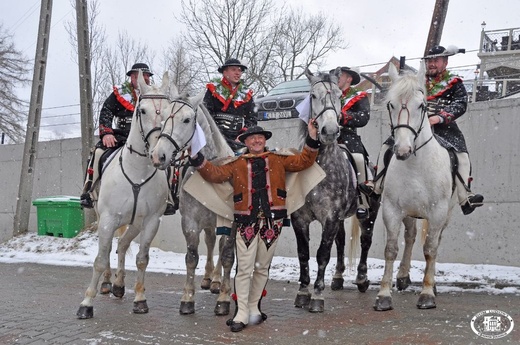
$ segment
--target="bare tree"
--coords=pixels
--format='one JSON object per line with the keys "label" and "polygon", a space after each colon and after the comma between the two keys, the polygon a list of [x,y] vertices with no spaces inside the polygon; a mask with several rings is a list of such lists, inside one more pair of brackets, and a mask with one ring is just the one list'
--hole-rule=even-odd
{"label": "bare tree", "polygon": [[197,69],[192,64],[189,57],[187,45],[181,37],[171,41],[171,42],[164,52],[164,56],[163,60],[164,70],[168,70],[170,73],[170,82],[174,84],[178,87],[180,93],[184,93],[193,94],[198,92],[202,86],[199,80],[197,82]]}
{"label": "bare tree", "polygon": [[16,143],[23,142],[24,136],[24,130],[23,123],[27,120],[28,102],[18,97],[16,93],[16,87],[21,87],[26,85],[29,81],[27,76],[29,72],[29,61],[24,57],[22,52],[16,49],[11,35],[4,31],[3,27],[0,23],[0,132]]}

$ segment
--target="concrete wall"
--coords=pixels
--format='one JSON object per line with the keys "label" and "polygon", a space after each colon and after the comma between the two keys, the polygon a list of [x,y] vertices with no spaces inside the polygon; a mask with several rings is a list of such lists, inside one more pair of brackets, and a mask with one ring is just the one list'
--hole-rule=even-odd
{"label": "concrete wall", "polygon": [[[520,182],[517,177],[520,170],[520,140],[517,132],[520,128],[520,118],[517,113],[520,109],[520,99],[508,100],[498,100],[470,104],[468,113],[458,122],[465,134],[473,165],[473,190],[485,195],[485,205],[468,216],[463,216],[457,207],[448,228],[444,232],[439,252],[439,262],[520,266],[520,232],[517,228],[520,220]],[[38,158],[35,169],[33,199],[58,195],[79,195],[82,185],[80,139],[66,139],[39,143]],[[11,239],[23,150],[23,145],[0,145],[1,182],[3,198],[0,198],[0,241]],[[376,160],[381,143],[389,135],[388,116],[385,109],[376,107],[372,111],[371,122],[360,131],[372,161]],[[185,252],[185,243],[180,226],[180,215],[164,217],[158,234],[154,241],[154,245],[163,249],[181,253]],[[297,135],[298,119],[263,121],[264,127],[275,133],[268,143],[272,147],[296,147],[298,143]],[[383,259],[385,233],[381,219],[377,219],[370,257]],[[283,232],[276,252],[288,256],[296,256],[294,233],[290,227]],[[320,227],[317,223],[312,223],[311,252],[315,255],[319,243]],[[30,231],[37,231],[36,218],[36,207],[31,207]],[[416,243],[413,258],[418,261],[423,259],[421,247]],[[201,236],[201,253],[204,254],[203,241]]]}

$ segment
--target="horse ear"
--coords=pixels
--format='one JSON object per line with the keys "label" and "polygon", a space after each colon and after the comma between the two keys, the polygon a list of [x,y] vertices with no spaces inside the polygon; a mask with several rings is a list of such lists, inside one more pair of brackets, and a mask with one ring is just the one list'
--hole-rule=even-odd
{"label": "horse ear", "polygon": [[170,90],[169,97],[170,95],[170,100],[173,100],[179,98],[179,92],[177,86],[172,82],[170,85]]}
{"label": "horse ear", "polygon": [[417,75],[418,79],[421,81],[425,80],[426,73],[426,69],[424,60],[421,60],[419,68]]}
{"label": "horse ear", "polygon": [[148,91],[150,87],[151,86],[147,85],[144,79],[143,73],[141,69],[139,69],[137,81],[138,85],[138,88],[141,93],[142,94],[146,94]]}
{"label": "horse ear", "polygon": [[201,105],[205,95],[206,91],[207,90],[202,90],[200,93],[193,97],[189,97],[189,102],[192,106],[195,110],[196,109]]}
{"label": "horse ear", "polygon": [[389,66],[388,73],[391,80],[393,81],[397,80],[399,76],[396,66],[392,63],[390,63]]}
{"label": "horse ear", "polygon": [[305,70],[305,75],[311,83],[312,85],[318,78],[319,80],[319,78],[313,75],[311,71],[307,68]]}
{"label": "horse ear", "polygon": [[164,94],[165,94],[168,92],[169,84],[169,76],[168,71],[165,71],[163,75],[162,80],[161,87],[160,87]]}

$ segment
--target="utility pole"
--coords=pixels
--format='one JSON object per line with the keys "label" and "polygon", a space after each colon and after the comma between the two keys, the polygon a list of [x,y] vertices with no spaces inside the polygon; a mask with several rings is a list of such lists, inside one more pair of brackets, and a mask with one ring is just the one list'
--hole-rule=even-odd
{"label": "utility pole", "polygon": [[[87,0],[76,0],[77,41],[78,47],[79,80],[80,92],[81,131],[82,145],[82,171],[86,172],[90,150],[93,145],[93,121],[91,75],[91,54],[89,36]],[[95,213],[86,211],[85,214],[85,225],[91,224],[95,219]]]}
{"label": "utility pole", "polygon": [[439,45],[441,40],[443,28],[448,7],[449,0],[436,0],[428,37],[423,57],[427,55],[429,49],[436,45]]}
{"label": "utility pole", "polygon": [[27,126],[19,188],[16,211],[14,219],[13,237],[28,231],[31,201],[33,187],[34,169],[37,156],[39,132],[46,71],[48,49],[53,0],[41,0],[41,7],[38,34],[34,64],[34,68]]}

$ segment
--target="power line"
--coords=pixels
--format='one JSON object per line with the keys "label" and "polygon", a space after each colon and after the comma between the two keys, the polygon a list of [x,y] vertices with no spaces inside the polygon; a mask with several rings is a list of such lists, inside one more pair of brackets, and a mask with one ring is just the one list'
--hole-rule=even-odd
{"label": "power line", "polygon": [[[14,23],[12,27],[8,29],[10,32],[14,32],[17,28],[27,20],[31,14],[32,14],[38,9],[37,4],[41,1],[35,1],[35,2],[19,19]],[[31,11],[30,12],[30,13],[27,12]]]}

